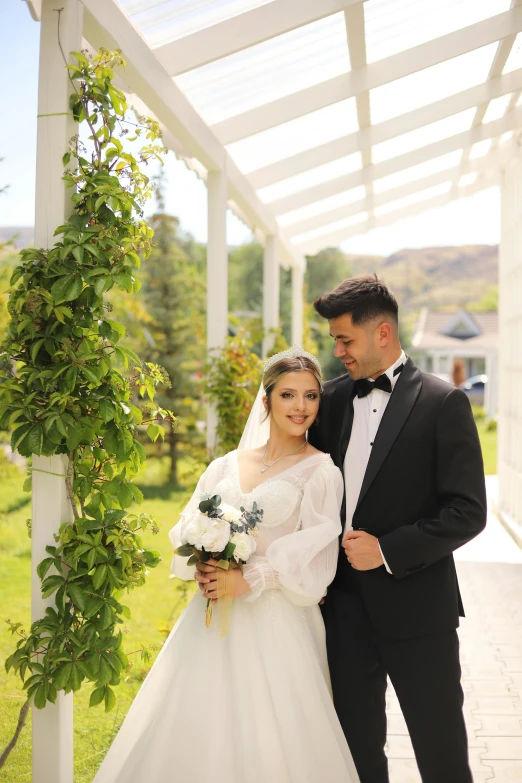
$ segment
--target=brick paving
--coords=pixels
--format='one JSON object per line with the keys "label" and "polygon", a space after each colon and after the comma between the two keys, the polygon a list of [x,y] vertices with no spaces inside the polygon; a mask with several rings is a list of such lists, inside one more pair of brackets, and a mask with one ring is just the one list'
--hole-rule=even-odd
{"label": "brick paving", "polygon": [[[465,699],[465,716],[469,739],[470,761],[475,783],[486,781],[509,783],[522,780],[522,551],[494,516],[490,515],[485,533],[457,552],[457,567],[466,613],[459,630]],[[421,783],[416,764],[412,747],[396,696],[390,685],[388,695],[388,756],[390,760],[391,783]],[[494,492],[493,478],[488,489]]]}

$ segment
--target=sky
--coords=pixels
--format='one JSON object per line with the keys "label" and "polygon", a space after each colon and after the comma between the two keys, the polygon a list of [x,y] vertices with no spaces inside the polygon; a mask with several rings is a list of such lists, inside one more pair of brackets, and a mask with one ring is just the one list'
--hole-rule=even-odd
{"label": "sky", "polygon": [[[4,75],[0,82],[0,106],[3,112],[0,133],[0,186],[9,185],[8,191],[0,195],[0,226],[32,226],[34,221],[34,207],[39,24],[33,21],[23,0],[0,0],[0,73]],[[388,255],[400,249],[447,245],[482,244],[497,244],[500,239],[500,189],[495,187],[478,193],[470,198],[457,200],[448,205],[350,239],[341,246],[345,252],[373,255]],[[198,241],[205,242],[207,238],[207,202],[205,184],[170,152],[165,164],[167,210],[179,218],[183,229],[191,233]],[[252,239],[251,231],[229,212],[227,222],[228,245],[237,245]]]}

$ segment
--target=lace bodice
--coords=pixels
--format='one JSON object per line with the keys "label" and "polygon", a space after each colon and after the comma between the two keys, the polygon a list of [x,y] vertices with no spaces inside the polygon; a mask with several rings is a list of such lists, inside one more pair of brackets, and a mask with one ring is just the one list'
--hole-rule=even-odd
{"label": "lace bodice", "polygon": [[[249,493],[244,493],[240,485],[237,451],[233,451],[211,463],[199,481],[193,496],[184,510],[188,511],[197,507],[202,492],[219,494],[224,502],[237,507],[251,508],[254,501],[264,512],[255,554],[244,567],[243,572],[252,590],[246,600],[254,600],[267,589],[277,588],[285,590],[291,599],[300,604],[316,603],[324,594],[335,573],[338,548],[338,537],[341,531],[339,513],[343,492],[342,475],[327,454],[316,454],[263,481]],[[180,578],[193,578],[193,569],[187,569],[185,559],[174,556],[171,569]],[[169,535],[174,547],[178,545],[179,532],[176,525]]]}

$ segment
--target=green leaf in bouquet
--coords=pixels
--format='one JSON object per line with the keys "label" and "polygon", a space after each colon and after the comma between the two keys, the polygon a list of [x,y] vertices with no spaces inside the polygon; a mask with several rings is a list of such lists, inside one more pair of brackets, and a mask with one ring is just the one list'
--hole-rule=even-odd
{"label": "green leaf in bouquet", "polygon": [[224,560],[229,561],[232,557],[236,547],[235,543],[229,542],[225,548],[221,556],[221,561]]}
{"label": "green leaf in bouquet", "polygon": [[189,557],[193,555],[194,553],[194,547],[191,545],[182,545],[175,550],[175,554],[180,556],[183,557]]}
{"label": "green leaf in bouquet", "polygon": [[199,559],[198,555],[194,554],[192,554],[189,558],[187,562],[187,566],[196,565],[198,561],[199,563]]}
{"label": "green leaf in bouquet", "polygon": [[207,514],[210,516],[211,512],[216,510],[220,506],[221,502],[221,497],[218,495],[214,495],[202,499],[199,505],[199,509],[203,514]]}

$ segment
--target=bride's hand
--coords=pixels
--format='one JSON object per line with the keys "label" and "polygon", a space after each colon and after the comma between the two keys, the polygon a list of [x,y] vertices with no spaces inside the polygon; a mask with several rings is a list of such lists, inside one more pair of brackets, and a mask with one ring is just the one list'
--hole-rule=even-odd
{"label": "bride's hand", "polygon": [[[218,590],[217,561],[210,560],[206,563],[198,563],[195,577],[202,592],[205,597],[211,600],[219,600]],[[250,585],[244,578],[242,571],[238,568],[234,568],[229,571],[226,578],[232,582],[230,593],[232,597],[237,598],[251,591]]]}
{"label": "bride's hand", "polygon": [[217,568],[216,570],[217,561],[212,559],[206,562],[208,563],[198,562],[196,566],[195,578],[198,583],[198,587],[207,598],[206,591],[210,588],[211,584],[213,590],[217,584]]}

